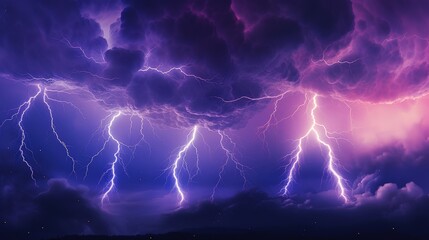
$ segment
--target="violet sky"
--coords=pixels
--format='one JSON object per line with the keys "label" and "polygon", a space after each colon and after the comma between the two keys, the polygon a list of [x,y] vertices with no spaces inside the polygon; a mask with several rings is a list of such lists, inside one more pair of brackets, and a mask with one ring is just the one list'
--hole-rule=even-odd
{"label": "violet sky", "polygon": [[[351,237],[383,235],[405,236],[417,239],[429,236],[429,27],[429,1],[417,0],[144,0],[50,0],[30,1],[0,0],[0,149],[0,235],[10,239],[37,239],[70,234],[133,234],[158,233],[188,229],[247,229],[306,237],[319,236]],[[312,112],[317,122],[316,130],[332,150],[335,171],[341,176],[348,202],[344,203],[339,193],[338,181],[329,168],[329,151],[312,133],[303,139],[300,160],[287,195],[282,195],[297,149],[298,141],[312,126]],[[199,127],[194,140],[184,152],[174,173],[174,159],[190,139],[194,126]],[[183,204],[175,182],[175,174],[185,197]],[[29,104],[24,104],[41,89],[41,93]],[[313,98],[317,94],[317,108],[313,108]],[[107,201],[101,201],[107,191]],[[34,183],[29,167],[33,169]]]}

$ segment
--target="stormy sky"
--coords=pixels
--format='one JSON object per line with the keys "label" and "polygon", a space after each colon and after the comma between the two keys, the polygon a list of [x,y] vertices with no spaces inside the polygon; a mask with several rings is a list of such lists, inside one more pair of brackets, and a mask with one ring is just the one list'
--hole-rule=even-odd
{"label": "stormy sky", "polygon": [[158,233],[191,229],[230,229],[267,231],[299,237],[326,236],[363,237],[383,234],[421,238],[428,235],[429,185],[427,174],[429,167],[429,21],[429,2],[420,0],[251,0],[153,0],[100,1],[56,0],[23,1],[0,0],[0,236],[21,239],[37,239],[70,234],[131,234]]}

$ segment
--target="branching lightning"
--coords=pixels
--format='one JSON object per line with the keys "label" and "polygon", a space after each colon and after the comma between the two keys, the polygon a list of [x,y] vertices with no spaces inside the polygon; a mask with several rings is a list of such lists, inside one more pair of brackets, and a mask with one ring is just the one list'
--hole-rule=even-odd
{"label": "branching lightning", "polygon": [[318,142],[326,148],[328,152],[328,170],[336,180],[339,192],[339,196],[347,203],[349,200],[346,194],[344,183],[343,184],[344,179],[336,169],[336,165],[335,158],[332,148],[326,141],[322,140],[321,135],[317,128],[318,127],[322,129],[323,135],[327,138],[329,138],[326,128],[322,124],[317,123],[316,119],[315,112],[318,107],[317,98],[317,93],[313,97],[313,107],[311,110],[311,117],[312,123],[305,135],[298,139],[298,146],[287,156],[292,156],[291,161],[291,166],[288,172],[287,176],[286,183],[283,189],[283,195],[287,195],[289,193],[289,189],[293,181],[294,175],[301,159],[301,154],[303,151],[302,143],[305,138],[309,137],[310,134],[314,134]]}
{"label": "branching lightning", "polygon": [[[321,128],[323,134],[326,138],[331,139],[328,135],[329,134],[325,126],[317,122],[315,112],[318,107],[317,98],[317,94],[315,94],[312,99],[313,105],[311,112],[312,124],[304,136],[298,139],[298,146],[289,154],[286,157],[292,156],[291,162],[291,166],[288,172],[285,186],[283,188],[283,195],[287,195],[291,184],[293,180],[293,177],[301,159],[301,153],[303,152],[302,141],[308,137],[313,133],[316,137],[317,141],[328,150],[328,170],[336,180],[339,191],[339,196],[347,203],[349,200],[346,194],[344,179],[336,169],[336,165],[334,153],[332,148],[327,142],[323,140],[317,128]],[[270,127],[274,124],[277,124],[281,121],[292,117],[307,103],[307,95],[304,102],[304,103],[300,105],[294,110],[292,114],[286,117],[281,120],[277,120],[276,116],[278,109],[279,102],[286,96],[284,95],[291,91],[286,91],[276,95],[269,95],[257,97],[242,96],[238,98],[230,100],[220,99],[226,103],[233,103],[241,100],[256,101],[275,99],[273,112],[271,113],[269,118],[266,123],[262,126],[260,128],[264,137],[267,130]]]}
{"label": "branching lightning", "polygon": [[[109,120],[104,127],[103,133],[107,132],[108,137],[104,141],[102,146],[90,159],[90,160],[86,166],[84,177],[85,180],[88,175],[90,166],[91,166],[95,159],[101,155],[106,149],[109,142],[113,142],[117,148],[113,154],[113,160],[110,164],[110,166],[102,175],[99,182],[101,182],[104,176],[109,175],[109,179],[107,184],[101,197],[101,204],[104,205],[105,201],[109,199],[109,196],[115,187],[115,183],[117,176],[117,165],[121,164],[126,175],[126,166],[121,157],[121,152],[124,147],[132,151],[132,158],[136,157],[135,156],[135,151],[137,146],[144,142],[150,147],[148,143],[145,139],[143,131],[143,117],[140,113],[130,110],[120,110],[115,112],[111,112],[108,116],[103,119],[102,120],[99,128],[96,132],[100,131],[103,127],[105,121]],[[132,118],[136,116],[140,119],[140,124],[139,133],[141,137],[137,143],[133,145],[128,145],[122,142],[113,134],[112,130],[113,126],[120,116],[129,116],[131,122],[130,129],[132,129]]]}
{"label": "branching lightning", "polygon": [[49,113],[50,119],[50,124],[52,131],[55,136],[57,141],[62,145],[65,151],[67,156],[72,162],[72,173],[75,174],[76,174],[76,170],[75,169],[76,165],[76,161],[70,154],[70,150],[69,150],[67,145],[66,144],[59,136],[58,132],[57,132],[55,127],[53,114],[52,109],[48,102],[48,100],[51,100],[48,95],[47,92],[46,87],[43,92],[43,101],[47,108]]}
{"label": "branching lightning", "polygon": [[112,161],[111,166],[108,171],[112,174],[109,181],[106,187],[106,191],[103,194],[101,200],[101,204],[103,205],[106,199],[114,188],[115,187],[116,173],[116,165],[118,162],[121,149],[121,142],[115,138],[114,134],[112,132],[112,126],[117,119],[117,118],[121,116],[122,112],[118,111],[111,119],[108,125],[108,132],[109,136],[108,140],[104,143],[103,148],[95,155],[99,155],[101,151],[105,149],[107,143],[110,139],[114,141],[116,145],[116,150],[113,156],[114,160]]}
{"label": "branching lightning", "polygon": [[[247,180],[244,169],[246,168],[246,166],[239,162],[234,153],[235,147],[236,149],[236,145],[234,142],[225,132],[218,130],[217,132],[220,137],[219,143],[222,149],[225,153],[226,157],[225,161],[221,167],[221,168],[218,175],[218,180],[213,188],[211,196],[211,199],[213,202],[216,191],[219,185],[222,180],[223,173],[229,162],[231,161],[234,163],[235,167],[240,174],[243,179],[243,189],[244,189],[247,182]],[[227,146],[227,142],[234,147],[232,150]]]}
{"label": "branching lightning", "polygon": [[[179,198],[179,205],[182,205],[186,198],[184,191],[182,190],[179,177],[181,164],[183,164],[186,153],[191,146],[195,148],[194,144],[198,130],[198,126],[194,126],[192,130],[188,135],[188,139],[186,144],[181,147],[180,150],[177,154],[171,167],[174,180],[174,186],[177,191]],[[197,160],[198,158],[198,151],[197,153]]]}
{"label": "branching lightning", "polygon": [[[92,156],[86,167],[84,178],[88,176],[89,167],[93,162],[107,147],[109,143],[115,143],[115,150],[112,161],[109,163],[109,167],[104,173],[101,178],[108,174],[109,180],[102,193],[101,200],[102,206],[108,200],[111,193],[115,188],[115,184],[117,177],[117,165],[121,163],[125,170],[126,167],[122,161],[121,154],[123,147],[127,147],[134,150],[143,140],[147,144],[143,134],[143,117],[134,111],[123,110],[113,111],[101,122],[106,121],[103,132],[107,132],[108,136],[103,143],[102,148]],[[308,138],[313,133],[319,143],[327,150],[328,158],[328,169],[336,181],[340,197],[346,202],[350,201],[347,196],[343,178],[336,168],[336,163],[334,153],[332,147],[325,139],[331,139],[325,127],[317,122],[315,112],[318,107],[317,94],[315,94],[312,99],[313,106],[311,110],[311,115],[312,123],[306,134],[299,138],[297,147],[287,156],[291,156],[291,162],[285,182],[286,183],[282,191],[284,195],[288,194],[300,161],[303,150],[302,144],[304,139]],[[67,104],[77,109],[82,113],[76,106],[69,102],[56,99],[49,96],[49,92],[58,93],[64,93],[60,90],[50,90],[38,83],[37,87],[38,91],[19,106],[14,114],[0,125],[1,128],[6,122],[11,121],[15,118],[19,118],[18,125],[21,135],[21,142],[19,148],[21,158],[31,172],[30,178],[37,184],[32,166],[26,156],[27,152],[33,153],[26,145],[26,134],[23,122],[26,114],[36,99],[42,94],[43,103],[47,109],[49,114],[51,131],[64,149],[67,156],[72,162],[72,172],[76,174],[76,161],[71,154],[67,144],[61,138],[56,128],[53,110],[50,103],[55,102]],[[199,154],[195,143],[199,128],[196,124],[188,134],[186,144],[182,145],[177,153],[171,166],[170,167],[174,181],[174,188],[177,192],[180,206],[186,199],[186,194],[182,187],[180,176],[181,169],[185,168],[188,172],[190,180],[199,173]],[[235,154],[236,148],[236,143],[223,131],[219,130],[215,132],[219,135],[219,144],[226,157],[219,171],[217,181],[212,191],[211,197],[212,201],[220,184],[225,170],[229,163],[232,163],[243,179],[243,189],[247,182],[245,171],[246,166],[239,162]],[[138,143],[132,146],[123,143],[115,136],[112,130],[114,123],[123,115],[131,116],[130,119],[131,123],[130,132],[132,128],[132,118],[137,115],[140,119],[140,127],[139,131],[142,136]],[[275,95],[255,98],[244,96],[231,100],[222,100],[227,103],[231,103],[242,100],[257,101],[275,99],[274,108],[268,120],[260,129],[264,137],[268,128],[279,123],[279,122],[292,117],[304,106],[309,102],[306,95],[304,103],[300,104],[290,115],[279,120],[276,115],[279,108],[280,103],[290,91],[288,91]],[[181,67],[177,67],[164,71],[151,67],[147,67],[139,71],[156,71],[162,74],[168,74],[173,71],[177,71],[185,76],[197,78],[201,80],[208,80],[186,73]],[[196,156],[196,171],[193,175],[189,170],[186,158],[190,148],[194,149]]]}
{"label": "branching lightning", "polygon": [[72,173],[76,175],[75,167],[76,161],[71,155],[67,145],[60,137],[55,127],[54,120],[53,112],[48,100],[57,102],[66,103],[76,108],[73,104],[66,101],[62,101],[50,98],[48,94],[48,89],[38,84],[37,87],[38,90],[36,94],[32,96],[18,107],[16,112],[9,118],[3,121],[0,127],[2,127],[6,122],[11,121],[16,117],[19,116],[18,126],[20,130],[21,134],[21,142],[19,148],[20,155],[22,160],[29,169],[31,173],[30,177],[34,182],[37,187],[37,182],[34,176],[34,172],[32,166],[28,161],[25,155],[25,150],[32,153],[32,152],[27,146],[25,142],[26,138],[26,133],[23,124],[24,119],[25,115],[39,95],[43,92],[43,102],[47,108],[49,113],[50,121],[50,126],[52,131],[55,136],[57,141],[62,145],[66,152],[67,156],[72,162]]}
{"label": "branching lightning", "polygon": [[287,120],[291,118],[303,107],[304,107],[307,102],[307,95],[305,95],[305,101],[301,104],[289,115],[280,119],[278,119],[276,115],[278,111],[280,100],[281,102],[284,98],[287,92],[286,92],[278,96],[274,102],[274,106],[273,110],[270,115],[268,120],[260,127],[258,129],[261,133],[263,137],[263,141],[266,142],[266,134],[269,128],[276,125],[285,120]]}
{"label": "branching lightning", "polygon": [[[199,128],[196,124],[187,136],[187,142],[179,148],[179,150],[175,156],[173,163],[168,169],[171,169],[174,182],[174,188],[176,189],[179,199],[179,205],[182,205],[186,199],[186,195],[181,185],[180,176],[180,172],[183,167],[188,173],[190,180],[194,178],[199,172],[199,153],[195,143]],[[213,200],[217,189],[219,185],[222,180],[222,176],[226,167],[231,160],[243,179],[243,190],[247,182],[245,174],[245,170],[246,166],[239,162],[234,152],[236,151],[236,145],[234,141],[223,131],[219,130],[215,132],[220,136],[219,144],[226,157],[225,161],[222,165],[219,172],[217,181],[212,191],[211,198]],[[189,151],[191,147],[195,150],[196,160],[196,170],[194,174],[191,174],[188,165],[186,158]]]}
{"label": "branching lightning", "polygon": [[184,66],[176,67],[172,67],[166,70],[162,70],[156,67],[151,67],[147,66],[139,70],[139,72],[143,72],[154,71],[162,74],[165,75],[169,74],[175,71],[176,71],[183,75],[187,77],[191,77],[205,82],[210,82],[210,79],[208,79],[192,74],[188,73],[184,70]]}
{"label": "branching lightning", "polygon": [[[96,63],[100,64],[105,63],[104,58],[103,61],[98,61],[94,58],[87,55],[83,48],[79,46],[76,46],[72,45],[72,44],[68,39],[64,38],[63,39],[62,41],[66,43],[70,48],[79,50],[85,58]],[[103,56],[103,54],[100,54],[100,56]]]}
{"label": "branching lightning", "polygon": [[18,124],[19,127],[21,132],[21,143],[19,149],[22,161],[26,164],[29,169],[31,173],[31,178],[34,182],[37,187],[37,182],[34,176],[34,172],[32,167],[26,159],[24,149],[25,149],[31,152],[32,151],[27,148],[25,141],[26,137],[25,131],[23,125],[23,120],[26,113],[30,108],[35,99],[39,96],[42,90],[39,84],[38,86],[38,90],[36,94],[32,96],[18,108],[18,111],[13,115],[11,119],[16,116],[18,115],[22,108],[24,108],[21,113]]}

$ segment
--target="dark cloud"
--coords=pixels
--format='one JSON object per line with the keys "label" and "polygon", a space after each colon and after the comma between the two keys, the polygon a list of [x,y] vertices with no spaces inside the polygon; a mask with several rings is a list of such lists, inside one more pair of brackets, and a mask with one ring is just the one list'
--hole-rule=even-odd
{"label": "dark cloud", "polygon": [[[360,178],[364,178],[367,176],[359,176],[363,173],[373,173],[377,184],[382,184],[390,182],[394,182],[402,185],[412,180],[424,189],[428,189],[429,186],[426,180],[426,170],[429,166],[429,163],[424,159],[428,159],[429,155],[428,144],[424,143],[417,148],[417,145],[413,145],[414,149],[409,149],[401,143],[391,143],[390,145],[384,146],[356,157],[353,161],[344,164],[347,164],[349,169],[356,169],[348,174],[359,180],[355,184],[355,185],[359,184]],[[398,174],[398,169],[400,169],[402,173]],[[371,186],[370,186],[371,190],[376,190]]]}
{"label": "dark cloud", "polygon": [[345,38],[333,43],[326,48],[323,56],[316,58],[323,60],[310,65],[311,72],[302,79],[304,85],[318,89],[322,89],[326,92],[340,95],[345,98],[358,99],[369,101],[387,101],[411,95],[418,95],[427,92],[427,82],[429,74],[424,69],[427,64],[428,54],[428,32],[426,26],[429,20],[425,13],[429,8],[429,4],[418,1],[375,1],[357,0],[352,2],[356,26]]}
{"label": "dark cloud", "polygon": [[48,181],[48,190],[34,197],[35,189],[29,185],[20,186],[18,185],[2,185],[2,208],[7,207],[1,211],[2,221],[0,228],[3,237],[10,239],[21,239],[28,238],[37,239],[43,237],[50,237],[67,234],[106,234],[111,232],[109,220],[107,220],[107,215],[100,210],[92,201],[88,195],[87,189],[83,187],[73,187],[68,184],[67,180],[63,179],[52,179]]}
{"label": "dark cloud", "polygon": [[[116,1],[92,2],[68,0],[60,3],[48,0],[44,0],[36,4],[32,1],[26,2],[4,1],[0,6],[4,10],[0,18],[1,60],[0,72],[21,78],[36,77],[52,77],[81,84],[93,90],[98,97],[109,102],[109,107],[129,105],[147,113],[148,117],[170,116],[167,122],[182,126],[197,123],[215,128],[225,128],[237,125],[248,107],[258,102],[245,99],[233,103],[221,101],[235,99],[243,95],[257,97],[292,88],[309,89],[346,98],[373,101],[389,100],[426,91],[429,73],[427,69],[427,31],[424,24],[428,23],[426,11],[429,7],[416,1],[378,1],[350,0],[260,1],[222,0],[218,1],[169,1],[143,1],[125,0],[121,3]],[[110,19],[110,35],[100,29],[108,29],[102,19]],[[116,16],[110,16],[118,6],[123,10]],[[105,9],[104,15],[97,9]]]}
{"label": "dark cloud", "polygon": [[131,80],[133,75],[136,71],[140,69],[143,64],[144,59],[142,51],[124,49],[120,48],[113,48],[106,51],[105,55],[105,59],[109,65],[105,71],[105,76],[111,79],[111,84],[117,85],[121,85],[126,86]]}
{"label": "dark cloud", "polygon": [[[1,1],[0,8],[2,12],[0,19],[0,47],[1,51],[0,60],[3,64],[0,68],[0,72],[22,78],[37,77],[57,77],[66,78],[75,81],[83,81],[81,72],[95,72],[98,66],[89,58],[100,59],[107,46],[106,41],[100,37],[101,31],[97,23],[89,19],[82,18],[79,11],[79,4],[75,1],[67,0],[63,2],[44,0],[39,2],[27,1]],[[81,50],[72,46],[77,46],[84,50],[87,56],[83,55]]]}
{"label": "dark cloud", "polygon": [[[422,189],[417,185],[413,182],[408,182],[403,188],[399,188],[396,184],[391,183],[387,183],[379,187],[374,194],[367,192],[360,194],[356,195],[357,200],[356,204],[359,206],[369,206],[381,208],[388,210],[401,211],[408,211],[415,202],[422,198],[424,194]],[[400,212],[399,214],[404,212]]]}
{"label": "dark cloud", "polygon": [[220,201],[202,203],[166,216],[164,223],[167,228],[177,230],[192,229],[196,232],[205,232],[217,229],[224,231],[237,230],[241,232],[265,232],[276,233],[283,236],[306,238],[320,238],[339,239],[360,237],[365,238],[370,238],[378,236],[391,237],[398,240],[406,237],[421,239],[429,235],[427,228],[429,224],[429,219],[425,213],[429,207],[429,197],[422,194],[421,189],[413,183],[407,184],[404,188],[398,189],[395,184],[389,184],[379,187],[375,194],[367,197],[367,202],[362,202],[358,205],[324,209],[316,208],[301,208],[296,205],[285,204],[284,199],[269,197],[262,192],[252,191],[241,193],[231,198]]}
{"label": "dark cloud", "polygon": [[[155,1],[124,1],[125,7],[121,15],[118,41],[115,43],[126,48],[131,47],[141,49],[146,54],[145,67],[156,67],[160,70],[166,72],[172,67],[180,67],[185,74],[175,70],[161,76],[159,72],[150,69],[143,73],[137,73],[129,85],[128,91],[138,107],[142,109],[149,107],[170,116],[168,119],[180,119],[187,125],[198,123],[215,128],[226,128],[237,124],[242,118],[245,108],[256,103],[245,99],[232,103],[225,103],[222,99],[231,100],[242,96],[257,97],[263,95],[273,84],[284,80],[293,84],[299,80],[300,74],[292,58],[293,52],[306,42],[309,35],[308,31],[321,26],[316,20],[303,23],[299,20],[310,11],[310,4],[304,5],[308,9],[299,14],[286,14],[288,9],[293,12],[300,7],[293,3],[271,2],[273,8],[282,9],[271,13],[260,11],[255,22],[239,14],[246,11],[247,5],[240,2],[222,1],[176,1],[176,3]],[[335,38],[332,32],[334,27],[327,27],[330,23],[337,25],[341,22],[344,26],[336,36],[344,34],[353,26],[352,19],[351,4],[345,0],[337,6],[344,9],[343,14],[337,19],[330,8],[320,9],[321,15],[330,14],[330,19],[317,34],[325,35],[327,40]],[[347,21],[343,21],[347,15]],[[178,120],[172,122],[177,124]]]}

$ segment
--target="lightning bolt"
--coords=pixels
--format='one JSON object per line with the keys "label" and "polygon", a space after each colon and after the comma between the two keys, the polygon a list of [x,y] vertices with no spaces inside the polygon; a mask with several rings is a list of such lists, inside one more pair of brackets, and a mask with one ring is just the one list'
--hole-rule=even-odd
{"label": "lightning bolt", "polygon": [[157,67],[151,67],[147,66],[137,71],[142,72],[155,71],[164,75],[167,75],[173,72],[174,71],[178,72],[187,77],[191,77],[205,82],[210,82],[211,79],[207,79],[193,74],[188,73],[184,70],[184,66],[176,67],[172,67],[166,70],[162,70]]}
{"label": "lightning bolt", "polygon": [[43,91],[43,101],[47,108],[49,113],[50,119],[50,123],[51,129],[57,140],[63,147],[65,151],[67,156],[72,162],[72,173],[76,175],[76,171],[75,168],[76,164],[76,160],[71,156],[70,151],[68,147],[64,141],[60,138],[58,133],[55,127],[53,114],[52,109],[48,102],[48,100],[53,100],[48,96],[47,92],[46,87]]}
{"label": "lightning bolt", "polygon": [[[71,44],[71,43],[68,39],[64,38],[63,39],[62,41],[67,44],[70,48],[79,50],[83,56],[87,59],[96,63],[101,64],[106,63],[104,59],[102,60],[104,61],[97,61],[95,58],[88,56],[83,48],[79,46],[75,46]],[[100,53],[100,56],[102,56],[104,55]]]}
{"label": "lightning bolt", "polygon": [[[120,164],[123,168],[124,173],[127,174],[126,165],[121,157],[121,152],[126,148],[130,150],[132,154],[131,160],[135,158],[135,152],[137,147],[143,142],[148,146],[150,151],[150,145],[145,139],[143,130],[144,124],[144,119],[142,115],[134,110],[126,109],[121,109],[121,110],[112,112],[111,111],[109,115],[102,119],[99,127],[94,133],[91,138],[92,139],[97,132],[102,132],[103,137],[106,131],[108,136],[104,141],[102,146],[90,159],[86,167],[85,173],[83,179],[87,178],[91,164],[93,163],[95,159],[101,155],[101,153],[105,151],[109,142],[113,142],[116,146],[116,150],[113,154],[113,160],[110,164],[110,167],[104,172],[100,178],[99,183],[101,182],[106,175],[110,174],[108,182],[101,196],[101,205],[104,205],[105,201],[109,199],[109,196],[115,187],[115,183],[117,176],[117,165]],[[112,131],[113,125],[119,117],[123,116],[129,116],[130,122],[130,132],[132,132],[133,127],[133,123],[132,119],[137,116],[140,120],[140,126],[139,133],[141,136],[137,143],[133,145],[128,145],[115,137]],[[105,124],[106,120],[108,122]]]}
{"label": "lightning bolt", "polygon": [[[222,180],[223,173],[229,162],[231,161],[234,163],[235,167],[240,174],[243,179],[243,189],[244,189],[247,182],[247,177],[246,179],[244,168],[245,170],[246,166],[239,162],[234,153],[236,146],[235,142],[224,132],[219,130],[217,132],[220,137],[219,143],[222,149],[225,153],[226,157],[225,161],[221,167],[221,168],[218,175],[218,180],[213,188],[211,196],[211,199],[213,202],[216,191],[219,185]],[[228,143],[225,142],[229,142],[229,145],[233,145],[233,150],[229,149],[226,144]]]}
{"label": "lightning bolt", "polygon": [[76,106],[68,102],[50,98],[47,93],[48,91],[46,87],[42,88],[40,84],[37,85],[38,92],[29,98],[23,103],[18,107],[16,112],[9,118],[3,121],[0,127],[2,127],[6,122],[11,121],[16,117],[19,117],[18,124],[19,129],[21,133],[21,142],[19,148],[21,159],[29,169],[31,173],[30,176],[34,182],[37,187],[37,182],[34,177],[34,173],[33,169],[31,165],[28,161],[25,155],[25,151],[32,152],[27,146],[25,142],[26,138],[26,133],[23,124],[24,118],[26,114],[31,107],[33,103],[43,91],[43,102],[47,108],[49,113],[50,121],[50,126],[52,131],[55,136],[57,141],[62,145],[66,152],[68,158],[70,158],[72,162],[72,173],[76,174],[75,167],[76,161],[71,155],[67,145],[60,137],[55,127],[54,120],[53,112],[48,100],[62,103],[66,103],[71,105],[76,108]]}
{"label": "lightning bolt", "polygon": [[287,195],[295,173],[301,159],[301,154],[303,150],[302,144],[303,140],[310,136],[310,134],[314,134],[318,142],[325,147],[328,151],[328,170],[336,180],[339,192],[339,196],[343,199],[345,203],[350,202],[346,194],[344,183],[343,184],[344,179],[336,169],[336,166],[334,154],[332,148],[326,141],[322,140],[321,135],[318,130],[317,127],[323,128],[323,133],[326,138],[329,138],[326,127],[316,122],[315,110],[318,108],[317,95],[316,93],[313,97],[313,107],[311,110],[311,117],[312,123],[305,135],[298,139],[298,146],[286,157],[292,156],[291,161],[291,166],[287,175],[286,183],[283,189],[283,195]]}
{"label": "lightning bolt", "polygon": [[277,114],[279,106],[279,103],[283,100],[285,96],[288,92],[285,92],[277,97],[274,103],[274,107],[270,115],[268,120],[260,127],[258,129],[262,135],[263,139],[263,142],[265,142],[267,148],[266,135],[267,132],[270,127],[278,125],[281,122],[289,119],[295,116],[295,115],[300,109],[304,107],[307,102],[307,95],[305,95],[305,101],[301,104],[289,115],[280,119],[277,118]]}
{"label": "lightning bolt", "polygon": [[[21,159],[26,165],[29,169],[31,173],[30,177],[34,182],[37,187],[37,182],[35,178],[34,177],[34,172],[32,167],[25,157],[25,154],[24,149],[31,152],[32,151],[27,148],[25,141],[26,137],[25,131],[23,125],[23,120],[26,113],[30,108],[35,99],[39,96],[42,90],[42,89],[39,84],[38,86],[37,84],[38,89],[37,93],[31,97],[21,105],[19,106],[18,111],[9,119],[11,120],[16,116],[21,112],[21,114],[19,120],[18,125],[21,132],[21,142],[19,147],[19,151],[21,156]],[[21,111],[23,108],[22,113]]]}
{"label": "lightning bolt", "polygon": [[[179,205],[183,205],[182,204],[185,200],[186,199],[184,191],[182,190],[179,177],[180,169],[181,164],[185,157],[186,153],[191,146],[195,148],[194,144],[198,130],[198,126],[194,126],[192,130],[188,135],[187,139],[188,139],[187,143],[181,147],[179,152],[177,154],[171,167],[174,180],[174,186],[177,191],[179,199]],[[198,157],[198,152],[197,155]]]}
{"label": "lightning bolt", "polygon": [[135,116],[137,116],[140,121],[140,125],[139,130],[140,138],[137,143],[132,146],[128,146],[131,150],[132,148],[132,159],[135,159],[135,153],[137,146],[138,146],[143,142],[145,143],[148,148],[149,152],[151,153],[152,150],[150,145],[148,141],[146,140],[144,132],[144,120],[143,116],[139,114],[133,113],[130,117],[130,123],[131,121],[130,128],[130,134],[132,131],[132,118]]}
{"label": "lightning bolt", "polygon": [[108,132],[109,136],[108,140],[104,143],[103,148],[96,154],[99,155],[105,148],[107,143],[110,139],[114,141],[116,145],[116,150],[113,156],[114,160],[111,164],[111,166],[108,170],[111,174],[111,175],[110,179],[106,187],[106,191],[102,194],[101,203],[103,206],[106,199],[107,198],[108,200],[109,195],[114,188],[115,187],[116,173],[116,164],[117,164],[119,160],[119,156],[121,149],[121,142],[115,138],[115,137],[112,132],[112,127],[117,118],[121,116],[122,112],[118,111],[111,119],[108,125]]}
{"label": "lightning bolt", "polygon": [[[90,160],[86,166],[85,174],[84,175],[83,179],[87,179],[86,178],[88,175],[90,165],[92,164],[95,159],[96,158],[105,150],[106,146],[108,143],[110,139],[110,137],[104,141],[103,145],[98,152],[91,157]],[[106,117],[101,120],[101,123],[99,129],[95,132],[93,134],[91,138],[91,140],[95,137],[95,133],[101,131],[102,126],[104,122],[105,121],[114,114],[113,113],[113,112]]]}

